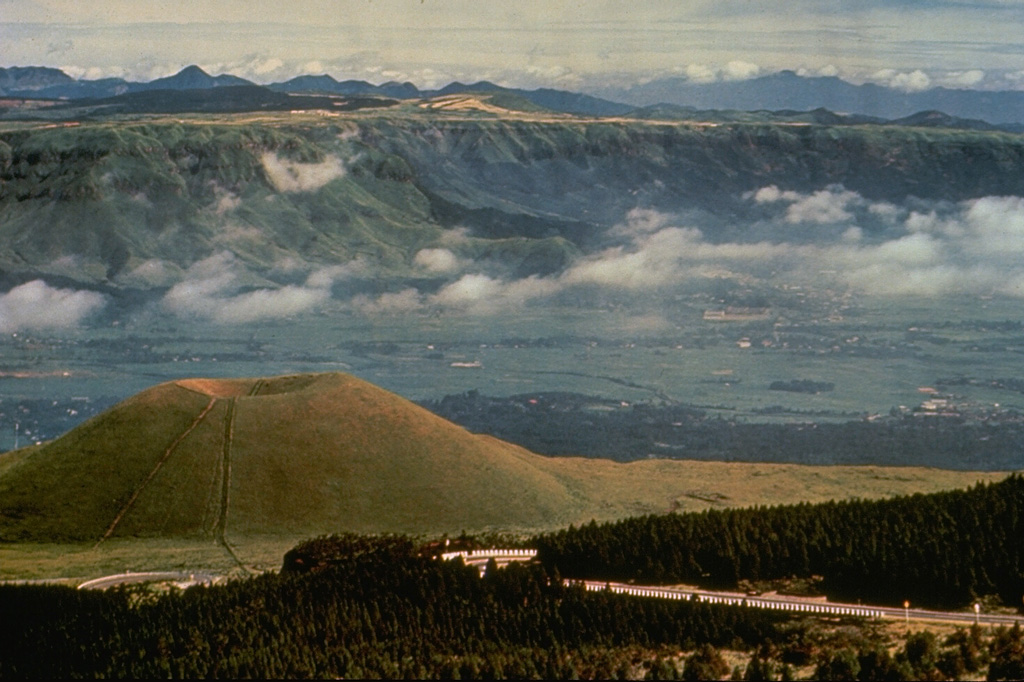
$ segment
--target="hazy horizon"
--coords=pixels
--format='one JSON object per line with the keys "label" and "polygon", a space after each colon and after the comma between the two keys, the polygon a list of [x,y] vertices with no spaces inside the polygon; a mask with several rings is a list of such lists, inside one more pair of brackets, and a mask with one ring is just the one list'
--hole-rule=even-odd
{"label": "hazy horizon", "polygon": [[985,89],[1024,89],[1024,48],[1018,39],[1024,24],[1024,6],[1003,0],[966,3],[949,0],[873,0],[848,7],[825,0],[754,4],[742,1],[677,3],[660,0],[627,6],[611,2],[523,2],[508,4],[426,0],[317,1],[292,4],[285,9],[271,2],[166,3],[101,0],[84,6],[64,0],[0,0],[0,32],[5,46],[3,60],[10,66],[51,66],[78,78],[120,77],[145,81],[170,75],[193,63],[212,74],[229,73],[265,84],[301,75],[326,73],[340,80],[410,81],[424,88],[440,87],[452,81],[490,80],[512,87],[554,87],[587,91],[638,84],[673,75],[697,82],[740,80],[788,69],[806,75],[838,76],[855,83],[872,82],[910,92],[938,86]]}

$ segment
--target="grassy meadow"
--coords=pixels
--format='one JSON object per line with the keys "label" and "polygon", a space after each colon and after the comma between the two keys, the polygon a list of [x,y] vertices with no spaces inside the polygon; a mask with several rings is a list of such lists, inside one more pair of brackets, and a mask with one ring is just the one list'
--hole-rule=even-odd
{"label": "grassy meadow", "polygon": [[625,464],[586,458],[548,458],[487,436],[474,435],[393,394],[346,374],[317,374],[266,379],[182,381],[153,387],[49,444],[5,455],[0,473],[3,502],[0,579],[81,579],[129,570],[206,570],[230,576],[276,569],[285,551],[303,539],[330,532],[402,533],[424,538],[471,533],[527,534],[595,520],[604,521],[642,514],[931,492],[1000,479],[1004,474],[882,467],[818,467],[783,464],[748,464],[647,459]]}

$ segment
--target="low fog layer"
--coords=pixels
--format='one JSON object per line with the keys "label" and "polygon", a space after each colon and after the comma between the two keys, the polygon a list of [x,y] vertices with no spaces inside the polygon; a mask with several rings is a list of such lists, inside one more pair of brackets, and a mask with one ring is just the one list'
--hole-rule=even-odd
{"label": "low fog layer", "polygon": [[[870,201],[837,185],[806,194],[769,186],[743,196],[746,218],[722,232],[721,221],[714,225],[645,208],[635,208],[607,233],[604,247],[583,256],[555,275],[511,278],[500,264],[465,257],[470,236],[466,230],[450,230],[441,241],[410,255],[408,285],[383,284],[371,295],[345,284],[355,278],[374,278],[374,263],[362,260],[324,268],[289,259],[273,272],[250,273],[242,259],[226,249],[185,269],[149,260],[135,273],[140,280],[163,281],[168,288],[159,304],[159,313],[232,325],[328,309],[376,315],[434,312],[487,315],[550,302],[577,303],[595,295],[641,296],[648,302],[704,289],[710,280],[726,279],[752,286],[830,286],[880,296],[1001,295],[1024,298],[1024,197],[989,197],[957,203],[909,200],[900,204]],[[0,331],[78,326],[100,311],[109,300],[97,293],[54,288],[39,280],[0,294]],[[321,164],[288,164],[275,158],[263,162],[282,176],[276,180],[282,191],[304,191],[345,168],[330,158]]]}
{"label": "low fog layer", "polygon": [[362,296],[351,301],[353,307],[374,313],[436,307],[475,313],[497,312],[586,288],[659,295],[685,292],[708,278],[727,278],[770,285],[841,285],[855,291],[882,296],[935,296],[955,294],[1024,296],[1024,199],[1017,197],[991,197],[955,204],[911,205],[871,202],[838,186],[805,195],[770,186],[744,197],[760,217],[741,230],[751,236],[750,241],[713,241],[698,226],[679,222],[673,216],[648,209],[634,209],[608,235],[618,243],[582,258],[557,276],[504,279],[470,262],[460,261],[453,252],[438,247],[419,252],[414,260],[428,270],[447,273],[452,280],[435,292],[422,292],[412,288],[374,298]]}
{"label": "low fog layer", "polygon": [[311,273],[302,285],[288,285],[278,288],[253,288],[244,284],[246,272],[243,265],[229,252],[221,252],[195,264],[186,271],[183,279],[172,287],[162,300],[164,310],[182,318],[195,318],[228,324],[248,323],[262,319],[288,317],[315,309],[330,299],[332,282],[352,269],[344,266],[320,269]]}
{"label": "low fog layer", "polygon": [[102,295],[93,292],[54,288],[39,279],[15,287],[5,294],[0,294],[0,333],[11,333],[26,329],[58,329],[78,326],[90,316],[102,309],[106,301]]}

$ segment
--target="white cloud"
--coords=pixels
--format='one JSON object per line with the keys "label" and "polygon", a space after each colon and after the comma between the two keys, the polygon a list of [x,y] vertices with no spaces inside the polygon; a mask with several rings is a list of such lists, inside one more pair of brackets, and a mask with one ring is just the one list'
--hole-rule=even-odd
{"label": "white cloud", "polygon": [[330,299],[330,286],[333,281],[330,271],[319,271],[310,276],[303,286],[290,285],[278,288],[261,288],[244,292],[238,283],[243,269],[231,253],[221,252],[191,266],[185,273],[184,279],[172,287],[162,299],[162,306],[179,317],[193,317],[226,324],[239,324],[258,320],[286,317],[310,311]]}
{"label": "white cloud", "polygon": [[737,60],[728,62],[722,71],[723,77],[727,80],[746,80],[757,76],[760,71],[760,67],[753,63]]}
{"label": "white cloud", "polygon": [[1024,82],[1024,70],[1020,70],[1016,71],[1010,71],[1003,74],[1003,79],[1010,83],[1018,86]]}
{"label": "white cloud", "polygon": [[90,316],[101,310],[105,306],[106,300],[100,293],[51,287],[41,280],[34,280],[13,288],[5,294],[0,294],[0,332],[5,333],[34,329],[57,329],[74,327],[80,325]]}
{"label": "white cloud", "polygon": [[521,70],[528,82],[546,83],[551,87],[571,89],[578,88],[582,82],[582,77],[569,67],[561,64],[543,65],[527,65]]}
{"label": "white cloud", "polygon": [[261,156],[262,164],[270,182],[279,192],[314,192],[334,180],[343,177],[346,173],[345,165],[338,157],[330,156],[320,163],[300,163],[281,158],[275,153],[267,152]]}
{"label": "white cloud", "polygon": [[591,285],[627,291],[647,291],[680,285],[689,280],[706,276],[708,272],[720,272],[723,268],[736,267],[747,270],[759,263],[770,264],[780,258],[788,258],[793,251],[788,247],[764,243],[731,243],[715,244],[705,241],[701,232],[695,228],[667,227],[654,233],[640,237],[627,247],[615,247],[581,260],[566,271],[559,280],[562,285]]}
{"label": "white cloud", "polygon": [[253,64],[252,69],[253,73],[262,76],[272,73],[279,70],[285,65],[283,61],[274,57],[269,59],[261,60]]}
{"label": "white cloud", "polygon": [[760,204],[777,202],[785,200],[791,202],[796,201],[801,197],[798,193],[791,191],[783,191],[773,184],[762,188],[752,193],[745,195],[748,198],[752,198],[755,202]]}
{"label": "white cloud", "polygon": [[201,312],[202,316],[214,318],[219,322],[230,324],[246,323],[261,319],[286,317],[308,311],[321,304],[329,298],[329,290],[294,286],[287,286],[276,290],[262,289],[237,295],[218,301],[214,300],[210,308]]}
{"label": "white cloud", "polygon": [[913,211],[908,216],[904,222],[905,229],[911,233],[919,233],[943,235],[949,237],[961,237],[964,233],[964,227],[962,222],[951,216],[940,216],[935,210],[927,212]]}
{"label": "white cloud", "polygon": [[556,279],[532,276],[523,279],[508,281],[477,273],[465,275],[441,288],[436,294],[425,298],[424,303],[429,306],[475,314],[492,314],[517,309],[534,301],[548,297],[558,292],[563,287]]}
{"label": "white cloud", "polygon": [[[805,223],[830,224],[846,222],[852,219],[851,206],[865,203],[858,194],[846,190],[839,186],[834,186],[809,194],[803,194],[793,191],[783,191],[773,184],[743,196],[759,204],[771,204],[785,202],[789,204],[785,216],[786,222],[793,224]],[[889,209],[880,203],[876,211],[882,215]]]}
{"label": "white cloud", "polygon": [[718,72],[704,64],[691,64],[686,66],[684,72],[688,80],[697,83],[710,83],[718,80]]}
{"label": "white cloud", "polygon": [[862,241],[864,236],[863,230],[859,227],[853,226],[844,231],[840,239],[845,243],[854,244]]}
{"label": "white cloud", "polygon": [[373,315],[402,314],[415,312],[421,310],[424,305],[424,296],[414,288],[409,287],[399,292],[388,292],[375,297],[364,295],[359,295],[353,298],[350,303],[352,307],[366,314]]}
{"label": "white cloud", "polygon": [[940,84],[948,87],[969,89],[977,86],[983,82],[986,76],[985,71],[978,69],[971,69],[973,70],[950,72],[938,79]]}
{"label": "white cloud", "polygon": [[455,246],[467,243],[471,237],[471,232],[468,228],[462,227],[456,227],[445,230],[442,234],[440,240],[443,245]]}
{"label": "white cloud", "polygon": [[919,92],[928,89],[932,84],[928,75],[919,69],[908,72],[903,72],[892,69],[883,69],[873,73],[870,79],[891,88],[908,92]]}
{"label": "white cloud", "polygon": [[829,224],[846,222],[853,217],[852,213],[848,210],[849,204],[859,198],[857,194],[849,191],[826,189],[814,193],[809,196],[800,197],[788,207],[785,220],[790,223],[806,223]]}
{"label": "white cloud", "polygon": [[1015,262],[1024,252],[1024,197],[987,197],[967,203],[963,218],[965,228],[963,248],[977,256],[1001,261],[1008,258]]}
{"label": "white cloud", "polygon": [[[638,292],[679,288],[701,278],[726,274],[814,284],[822,270],[835,271],[835,276],[857,290],[882,295],[1000,294],[1024,297],[1024,197],[988,197],[953,205],[936,202],[933,210],[912,210],[886,202],[873,202],[838,186],[810,193],[784,192],[773,185],[747,195],[747,199],[769,209],[776,227],[771,231],[782,241],[710,243],[698,229],[669,226],[662,222],[652,233],[635,232],[630,243],[583,258],[556,279],[559,287],[596,286],[612,290]],[[813,243],[786,241],[787,233],[776,228],[793,223],[834,224],[843,229],[818,233]]]}
{"label": "white cloud", "polygon": [[[937,203],[932,210],[909,210],[887,203],[868,203],[866,214],[886,219],[893,237],[869,241],[861,227],[853,224],[841,235],[837,243],[795,247],[798,265],[789,274],[809,276],[820,265],[837,270],[839,277],[852,287],[872,294],[929,296],[960,293],[977,294],[1000,293],[1013,296],[1024,296],[1024,197],[986,197],[951,205]],[[862,207],[867,201],[856,195],[847,201],[846,207]]]}
{"label": "white cloud", "polygon": [[651,209],[641,208],[634,208],[627,213],[625,222],[612,227],[611,234],[625,236],[634,236],[648,234],[655,232],[666,226],[671,219],[671,215]]}
{"label": "white cloud", "polygon": [[761,71],[759,66],[749,62],[734,59],[723,66],[716,67],[703,63],[692,63],[682,67],[672,68],[671,73],[684,75],[689,82],[700,84],[706,84],[724,80],[731,81],[746,80],[757,76]]}
{"label": "white cloud", "polygon": [[213,182],[213,188],[215,199],[214,211],[219,215],[235,210],[241,205],[241,198],[236,194],[219,186]]}
{"label": "white cloud", "polygon": [[460,268],[460,260],[454,253],[447,249],[439,248],[423,249],[416,253],[413,260],[414,265],[432,273],[452,273]]}
{"label": "white cloud", "polygon": [[[578,300],[595,292],[645,301],[702,288],[707,279],[727,277],[752,283],[760,280],[771,285],[787,282],[812,286],[822,283],[822,272],[829,272],[827,286],[846,285],[856,291],[885,296],[923,296],[1002,293],[1024,299],[1024,197],[990,197],[958,203],[913,201],[908,205],[872,201],[836,185],[805,193],[769,186],[745,195],[746,200],[759,206],[760,219],[750,234],[771,235],[773,241],[714,241],[696,227],[679,225],[671,216],[648,208],[631,210],[612,231],[623,243],[580,258],[560,274],[511,280],[483,271],[459,274],[475,264],[460,262],[460,269],[446,269],[453,263],[446,249],[423,249],[414,260],[420,267],[439,267],[438,275],[449,275],[449,281],[433,294],[411,288],[374,297],[357,295],[350,303],[351,308],[370,315],[435,311],[477,315],[501,314],[552,300]],[[785,229],[795,224],[820,226],[809,241],[807,230]]]}
{"label": "white cloud", "polygon": [[378,315],[442,310],[451,313],[462,313],[474,315],[487,315],[511,312],[536,301],[552,296],[565,287],[558,279],[533,276],[522,279],[509,281],[479,273],[464,275],[444,286],[434,294],[425,294],[411,287],[398,292],[390,292],[374,296],[361,294],[352,298],[349,304],[352,308],[368,315]]}
{"label": "white cloud", "polygon": [[482,302],[488,303],[497,300],[501,287],[499,280],[493,279],[485,274],[467,274],[458,280],[443,287],[432,299],[434,303],[444,306],[453,307],[463,307]]}
{"label": "white cloud", "polygon": [[857,253],[857,259],[863,259],[866,255],[873,262],[892,264],[908,268],[930,267],[941,264],[943,259],[942,246],[936,239],[928,235],[919,233],[905,236],[901,238],[885,242],[877,246],[865,249]]}
{"label": "white cloud", "polygon": [[907,211],[895,205],[888,202],[877,202],[869,205],[868,208],[869,213],[887,223],[893,224],[901,218]]}

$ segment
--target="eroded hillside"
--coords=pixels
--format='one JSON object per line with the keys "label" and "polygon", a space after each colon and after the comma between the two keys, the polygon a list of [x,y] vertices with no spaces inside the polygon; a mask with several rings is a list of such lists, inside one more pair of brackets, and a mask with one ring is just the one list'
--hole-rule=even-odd
{"label": "eroded hillside", "polygon": [[488,259],[512,277],[558,273],[581,254],[608,244],[609,229],[636,207],[675,213],[700,212],[708,239],[740,239],[753,209],[742,197],[768,185],[805,193],[838,184],[873,201],[905,201],[908,197],[955,202],[984,196],[1024,194],[1024,138],[1005,133],[888,127],[761,124],[708,124],[461,115],[424,110],[416,114],[363,114],[329,119],[307,116],[261,120],[146,120],[17,130],[0,134],[0,279],[7,287],[36,277],[111,290],[151,290],[173,286],[190,266],[217,253],[230,253],[246,267],[248,286],[287,286],[318,268],[359,262],[372,268],[372,278],[429,278],[439,271],[414,261],[422,249],[443,246],[460,258]]}

